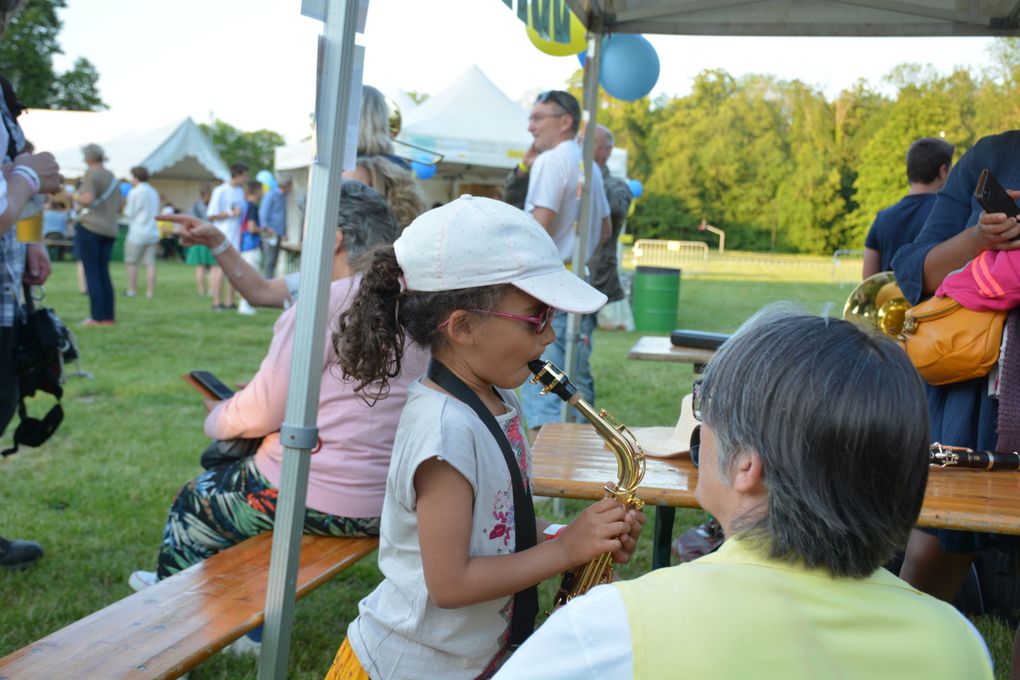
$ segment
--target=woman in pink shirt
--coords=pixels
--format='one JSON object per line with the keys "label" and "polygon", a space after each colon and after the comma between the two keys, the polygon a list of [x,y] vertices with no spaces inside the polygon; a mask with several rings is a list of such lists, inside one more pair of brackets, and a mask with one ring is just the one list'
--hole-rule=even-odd
{"label": "woman in pink shirt", "polygon": [[[290,307],[277,320],[270,348],[254,378],[242,391],[215,406],[205,420],[205,434],[216,440],[262,439],[254,455],[224,462],[187,483],[179,492],[169,511],[156,572],[134,572],[129,582],[137,589],[169,576],[247,538],[273,528],[282,458],[279,430],[284,418],[297,307]],[[378,534],[386,478],[396,426],[405,400],[407,384],[425,372],[425,355],[417,351],[392,382],[390,397],[370,408],[357,397],[351,384],[343,381],[329,368],[337,362],[331,343],[327,341],[322,363],[320,397],[317,422],[322,448],[311,457],[305,526],[307,533],[341,536]],[[382,195],[357,181],[343,182],[330,297],[330,319],[348,308],[360,283],[350,264],[366,249],[379,243],[392,243],[400,230]],[[176,216],[186,238],[189,230],[204,227],[195,217]]]}

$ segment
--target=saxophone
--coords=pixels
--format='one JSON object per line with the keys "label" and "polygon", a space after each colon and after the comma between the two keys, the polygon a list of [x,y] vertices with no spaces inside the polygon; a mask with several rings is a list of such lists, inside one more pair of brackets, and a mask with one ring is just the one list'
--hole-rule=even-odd
{"label": "saxophone", "polygon": [[[645,503],[635,495],[645,473],[645,456],[639,444],[630,431],[611,414],[603,409],[597,410],[583,399],[567,376],[551,362],[533,360],[528,365],[534,376],[530,381],[534,384],[540,383],[544,386],[543,395],[551,392],[578,410],[593,426],[615,455],[618,467],[618,481],[605,484],[606,498],[615,498],[627,508],[640,510]],[[591,561],[565,572],[554,600],[554,606],[559,607],[578,595],[582,595],[594,586],[610,582],[612,578],[612,553],[605,553]]]}

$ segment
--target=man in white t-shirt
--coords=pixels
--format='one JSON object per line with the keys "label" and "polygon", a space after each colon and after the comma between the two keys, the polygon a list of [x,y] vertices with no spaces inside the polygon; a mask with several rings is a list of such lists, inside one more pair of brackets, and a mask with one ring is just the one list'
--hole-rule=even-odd
{"label": "man in white t-shirt", "polygon": [[[242,213],[246,204],[244,187],[249,177],[249,169],[244,163],[236,163],[230,166],[231,178],[214,189],[207,209],[207,219],[223,232],[232,246],[237,250],[240,246]],[[228,285],[226,295],[226,307],[222,303],[222,287],[224,279],[224,271],[219,267],[215,267],[211,274],[211,283],[213,290],[213,310],[236,309],[234,288]]]}
{"label": "man in white t-shirt", "polygon": [[[577,225],[580,215],[582,151],[577,139],[580,122],[580,108],[576,98],[564,91],[552,90],[543,93],[537,98],[529,118],[529,131],[540,154],[531,167],[524,209],[546,229],[555,242],[561,258],[567,266],[571,265],[578,240]],[[590,198],[592,202],[588,230],[586,261],[611,232],[610,213],[600,172],[596,169],[592,172]],[[590,371],[590,358],[596,315],[582,316],[577,352],[578,362],[572,379],[586,400],[593,404],[595,399],[594,381]],[[545,423],[558,421],[561,405],[556,400],[541,396],[541,386],[526,383],[521,389],[522,403],[528,428],[533,431]],[[566,314],[557,312],[552,322],[557,336],[555,343],[549,345],[542,357],[565,369]]]}
{"label": "man in white t-shirt", "polygon": [[128,192],[124,209],[124,215],[129,221],[129,228],[125,243],[124,258],[128,275],[128,288],[125,295],[134,298],[137,294],[138,264],[142,263],[146,267],[147,283],[146,296],[151,299],[154,295],[156,250],[159,239],[159,233],[156,218],[160,210],[160,196],[148,181],[150,175],[145,167],[138,166],[131,169],[132,181],[132,189]]}

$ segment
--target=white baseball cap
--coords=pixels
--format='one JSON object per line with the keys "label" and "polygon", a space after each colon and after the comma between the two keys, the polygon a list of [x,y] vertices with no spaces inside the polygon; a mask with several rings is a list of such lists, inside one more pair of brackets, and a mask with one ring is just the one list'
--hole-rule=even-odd
{"label": "white baseball cap", "polygon": [[574,313],[593,313],[607,302],[607,297],[567,270],[560,259],[555,243],[543,227],[528,214],[510,205],[493,199],[464,195],[452,202],[424,213],[408,226],[394,244],[395,253],[409,290],[435,292],[504,284],[510,284],[553,308]]}

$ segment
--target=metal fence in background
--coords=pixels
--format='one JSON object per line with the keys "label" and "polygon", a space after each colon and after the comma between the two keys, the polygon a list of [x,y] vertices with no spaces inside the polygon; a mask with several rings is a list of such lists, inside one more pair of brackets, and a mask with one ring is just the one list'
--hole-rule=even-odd
{"label": "metal fence in background", "polygon": [[635,242],[632,252],[634,266],[653,267],[677,269],[684,269],[689,265],[695,263],[707,267],[709,256],[709,248],[706,243],[697,241],[682,241],[641,239]]}
{"label": "metal fence in background", "polygon": [[711,250],[708,244],[698,241],[682,241],[642,239],[635,242],[626,261],[633,266],[655,267],[682,270],[684,276],[723,278],[816,282],[829,282],[843,286],[859,283],[863,261],[863,250],[838,249],[831,257],[770,253],[754,253],[744,252],[720,254]]}
{"label": "metal fence in background", "polygon": [[832,281],[841,285],[856,284],[860,282],[862,271],[864,251],[860,250],[839,249],[834,252],[832,259]]}

